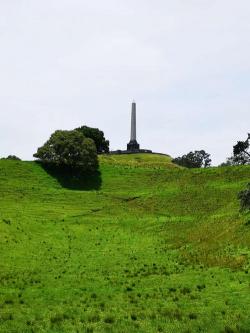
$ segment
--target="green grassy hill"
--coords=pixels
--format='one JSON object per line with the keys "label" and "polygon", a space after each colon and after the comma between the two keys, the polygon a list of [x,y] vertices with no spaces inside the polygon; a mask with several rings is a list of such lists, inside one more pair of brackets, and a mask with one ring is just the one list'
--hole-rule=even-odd
{"label": "green grassy hill", "polygon": [[101,156],[100,178],[77,184],[61,176],[53,177],[38,164],[31,162],[0,161],[0,332],[145,332],[250,332],[250,226],[239,212],[237,193],[250,181],[250,167],[233,167],[187,170],[173,165],[167,156],[149,155],[126,155],[122,156]]}

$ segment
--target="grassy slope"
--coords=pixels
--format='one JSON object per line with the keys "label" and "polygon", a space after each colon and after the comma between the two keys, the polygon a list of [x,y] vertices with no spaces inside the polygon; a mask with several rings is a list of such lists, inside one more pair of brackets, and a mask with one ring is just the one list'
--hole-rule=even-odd
{"label": "grassy slope", "polygon": [[250,332],[250,262],[250,228],[239,213],[237,194],[250,179],[250,167],[213,168],[206,170],[186,170],[173,166],[168,157],[153,155],[101,157],[102,187],[97,191],[76,191],[64,188],[38,165],[32,162],[0,161],[0,332],[201,332]]}

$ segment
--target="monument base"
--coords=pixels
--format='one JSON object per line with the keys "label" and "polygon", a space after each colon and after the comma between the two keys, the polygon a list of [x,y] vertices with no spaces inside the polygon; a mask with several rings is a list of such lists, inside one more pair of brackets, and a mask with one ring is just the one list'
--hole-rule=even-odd
{"label": "monument base", "polygon": [[138,151],[140,150],[140,146],[135,139],[134,141],[130,141],[127,145],[127,151],[129,151],[133,152]]}
{"label": "monument base", "polygon": [[144,149],[139,149],[137,150],[122,150],[110,151],[109,155],[115,155],[132,154],[143,154],[148,153],[146,154],[151,154],[153,153],[152,150]]}

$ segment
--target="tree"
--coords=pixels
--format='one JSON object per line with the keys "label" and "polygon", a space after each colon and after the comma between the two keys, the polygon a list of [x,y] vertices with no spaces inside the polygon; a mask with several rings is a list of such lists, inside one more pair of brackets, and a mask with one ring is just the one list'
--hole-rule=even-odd
{"label": "tree", "polygon": [[241,203],[241,206],[242,210],[249,211],[250,211],[250,182],[247,186],[247,189],[242,191],[238,194],[238,197]]}
{"label": "tree", "polygon": [[85,137],[90,138],[94,141],[97,149],[97,152],[98,154],[107,153],[109,152],[109,141],[105,139],[105,137],[103,131],[102,131],[97,128],[93,128],[85,126],[83,126],[81,127],[76,129],[76,130],[81,132]]}
{"label": "tree", "polygon": [[210,166],[211,164],[210,154],[206,153],[204,150],[200,150],[200,151],[189,152],[189,153],[180,157],[173,159],[173,163],[177,164],[184,167],[191,168],[199,168],[203,167],[205,168]]}
{"label": "tree", "polygon": [[32,156],[38,158],[41,162],[59,167],[67,168],[73,171],[78,173],[89,172],[95,172],[98,168],[98,161],[97,152],[95,144],[93,140],[84,136],[80,131],[74,130],[70,131],[66,131],[58,130],[52,134],[50,138],[42,147],[38,148],[37,153]]}
{"label": "tree", "polygon": [[236,163],[241,165],[250,164],[250,150],[249,152],[250,144],[250,135],[248,132],[248,139],[247,137],[246,141],[238,141],[236,145],[233,148],[234,160]]}

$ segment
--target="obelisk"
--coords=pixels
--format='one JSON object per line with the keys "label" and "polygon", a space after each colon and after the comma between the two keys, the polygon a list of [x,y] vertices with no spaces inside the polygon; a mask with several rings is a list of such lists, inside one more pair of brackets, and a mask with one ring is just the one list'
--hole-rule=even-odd
{"label": "obelisk", "polygon": [[131,135],[129,144],[127,146],[127,150],[131,152],[134,152],[139,151],[140,147],[138,143],[137,144],[136,129],[136,104],[134,101],[132,104],[131,121]]}
{"label": "obelisk", "polygon": [[130,141],[136,141],[136,104],[134,101],[132,104],[131,124],[131,136]]}

